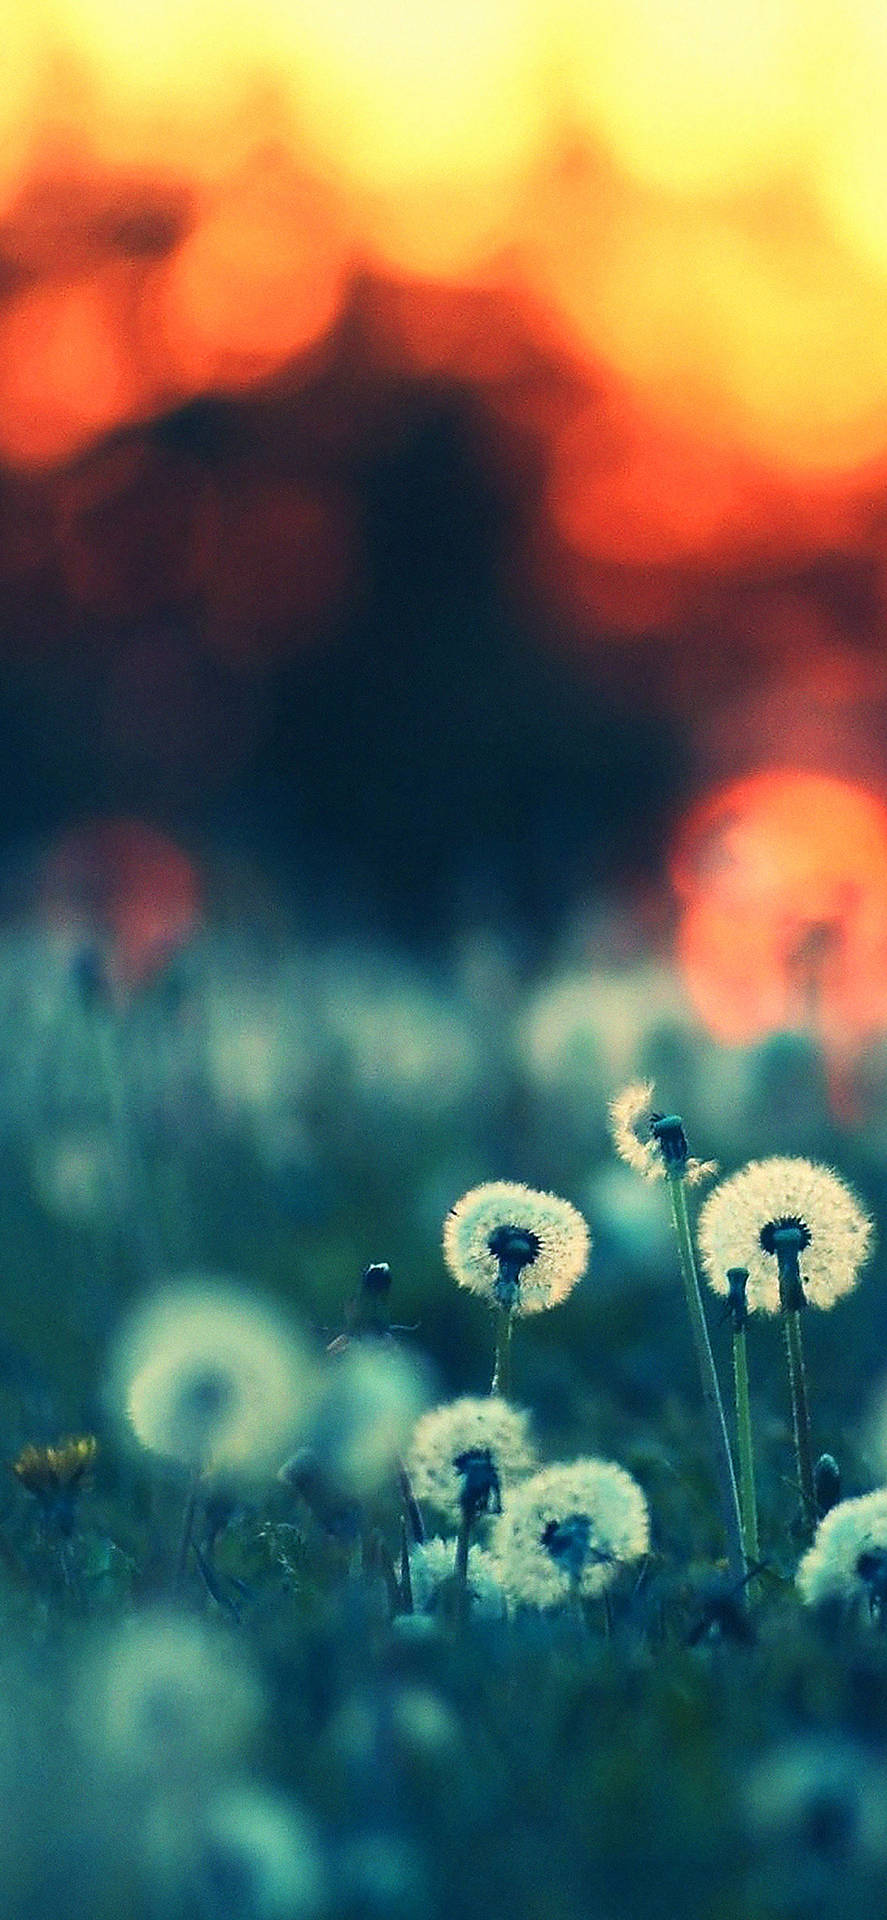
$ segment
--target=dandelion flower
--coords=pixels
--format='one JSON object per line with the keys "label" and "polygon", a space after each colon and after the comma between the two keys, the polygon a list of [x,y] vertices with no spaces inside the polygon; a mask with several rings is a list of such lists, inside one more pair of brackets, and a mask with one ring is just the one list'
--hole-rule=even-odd
{"label": "dandelion flower", "polygon": [[354,1341],[330,1364],[325,1385],[309,1429],[309,1441],[324,1478],[336,1491],[362,1499],[374,1492],[391,1473],[428,1398],[426,1375],[418,1360],[389,1341]]}
{"label": "dandelion flower", "polygon": [[544,1468],[514,1490],[493,1534],[492,1553],[501,1582],[510,1600],[547,1608],[559,1604],[576,1591],[586,1596],[598,1595],[613,1582],[621,1565],[643,1556],[649,1546],[649,1523],[646,1499],[633,1477],[615,1463],[587,1458]]}
{"label": "dandelion flower", "polygon": [[201,1278],[163,1291],[146,1302],[122,1331],[112,1371],[113,1397],[124,1406],[129,1424],[140,1443],[153,1452],[203,1470],[230,1473],[260,1472],[276,1463],[291,1444],[313,1393],[312,1369],[306,1353],[275,1312],[229,1284]]}
{"label": "dandelion flower", "polygon": [[[654,1084],[650,1081],[632,1083],[612,1098],[609,1109],[611,1132],[616,1152],[624,1162],[643,1177],[652,1180],[664,1178],[667,1170],[666,1142],[653,1132],[654,1125],[662,1118],[654,1110]],[[680,1128],[680,1135],[683,1145],[683,1175],[691,1186],[716,1174],[717,1164],[711,1161],[702,1162],[687,1153],[685,1136]]]}
{"label": "dandelion flower", "polygon": [[814,1606],[830,1600],[866,1600],[873,1610],[880,1611],[883,1600],[887,1600],[887,1487],[868,1494],[840,1501],[821,1521],[813,1543],[801,1560],[796,1577],[801,1596],[806,1603]]}
{"label": "dandelion flower", "polygon": [[523,1315],[543,1310],[563,1300],[586,1271],[591,1241],[585,1220],[569,1202],[550,1193],[537,1191],[519,1183],[499,1182],[477,1186],[462,1197],[448,1214],[444,1227],[443,1250],[448,1269],[458,1283],[487,1298],[491,1307],[501,1306]]}
{"label": "dandelion flower", "polygon": [[196,1763],[227,1761],[238,1755],[257,1729],[263,1705],[260,1687],[239,1646],[227,1635],[188,1615],[158,1613],[128,1620],[88,1659],[83,1677],[81,1714],[85,1731],[115,1765],[150,1774],[155,1768],[187,1775]]}
{"label": "dandelion flower", "polygon": [[[410,1578],[414,1606],[419,1614],[432,1613],[442,1606],[444,1592],[454,1580],[456,1540],[435,1538],[410,1549]],[[507,1611],[507,1598],[503,1585],[499,1563],[489,1551],[473,1544],[468,1555],[467,1586],[470,1613],[473,1618],[503,1619]]]}
{"label": "dandelion flower", "polygon": [[748,1270],[747,1299],[749,1309],[778,1313],[781,1303],[775,1235],[783,1228],[799,1230],[798,1260],[804,1298],[816,1307],[827,1308],[854,1286],[871,1245],[872,1225],[849,1187],[830,1169],[800,1157],[776,1157],[754,1162],[716,1187],[703,1203],[698,1219],[698,1238],[702,1264],[715,1291],[728,1293],[727,1269],[742,1266]]}
{"label": "dandelion flower", "polygon": [[68,1493],[79,1487],[94,1465],[98,1450],[98,1443],[94,1434],[69,1437],[54,1446],[25,1445],[13,1463],[12,1470],[25,1488],[37,1497],[52,1500],[62,1493]]}
{"label": "dandelion flower", "polygon": [[468,1491],[477,1489],[472,1503],[476,1512],[498,1512],[511,1482],[532,1470],[536,1463],[529,1438],[529,1415],[500,1396],[477,1397],[467,1396],[428,1411],[417,1424],[408,1449],[407,1467],[415,1497],[458,1525]]}
{"label": "dandelion flower", "polygon": [[324,1874],[318,1840],[305,1814],[291,1802],[254,1784],[238,1784],[220,1789],[208,1802],[200,1817],[197,1854],[193,1875],[194,1889],[199,1895],[199,1910],[209,1920],[227,1920],[234,1910],[246,1920],[302,1920],[303,1915],[313,1914],[324,1902]]}

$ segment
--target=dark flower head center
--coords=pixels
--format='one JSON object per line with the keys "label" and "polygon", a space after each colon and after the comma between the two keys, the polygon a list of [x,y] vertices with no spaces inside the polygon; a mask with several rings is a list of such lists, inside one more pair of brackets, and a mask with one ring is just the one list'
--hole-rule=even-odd
{"label": "dark flower head center", "polygon": [[234,1398],[234,1388],[229,1375],[224,1369],[208,1365],[195,1371],[183,1389],[180,1402],[181,1412],[184,1419],[198,1426],[206,1427],[223,1417],[230,1408]]}
{"label": "dark flower head center", "polygon": [[675,1114],[665,1115],[653,1112],[650,1119],[650,1135],[659,1147],[667,1168],[679,1174],[686,1168],[689,1150],[688,1143],[681,1116]]}
{"label": "dark flower head center", "polygon": [[759,1237],[762,1249],[771,1255],[777,1254],[780,1248],[789,1252],[793,1247],[799,1252],[804,1250],[809,1246],[811,1239],[810,1231],[805,1222],[798,1216],[780,1216],[761,1228]]}
{"label": "dark flower head center", "polygon": [[498,1263],[499,1271],[494,1290],[497,1299],[504,1308],[513,1308],[516,1302],[521,1273],[525,1267],[533,1263],[540,1253],[541,1245],[539,1238],[531,1229],[503,1223],[492,1231],[488,1239],[488,1249]]}
{"label": "dark flower head center", "polygon": [[459,1498],[465,1519],[473,1519],[484,1513],[500,1514],[502,1509],[499,1477],[489,1448],[469,1448],[453,1458],[453,1465],[462,1480]]}
{"label": "dark flower head center", "polygon": [[541,1543],[559,1567],[574,1581],[578,1581],[589,1560],[602,1564],[612,1561],[612,1554],[593,1546],[593,1523],[587,1514],[575,1513],[548,1521],[541,1536]]}
{"label": "dark flower head center", "polygon": [[783,1311],[794,1312],[804,1308],[805,1300],[798,1256],[810,1244],[811,1236],[808,1226],[797,1216],[780,1217],[766,1224],[760,1231],[760,1243],[764,1251],[775,1255],[778,1267],[780,1302]]}

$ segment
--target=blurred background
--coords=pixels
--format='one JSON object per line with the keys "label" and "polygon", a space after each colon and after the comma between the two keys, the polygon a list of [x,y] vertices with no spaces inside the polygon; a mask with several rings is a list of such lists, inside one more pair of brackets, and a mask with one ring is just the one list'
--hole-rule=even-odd
{"label": "blurred background", "polygon": [[[692,1123],[694,1148],[731,1166],[766,1150],[831,1154],[874,1205],[887,1151],[887,669],[882,638],[887,577],[887,25],[874,2],[690,0],[429,0],[418,10],[365,0],[9,1],[0,96],[0,834],[0,1182],[7,1226],[9,1419],[24,1431],[74,1418],[120,1299],[156,1268],[201,1265],[261,1274],[331,1331],[366,1259],[392,1260],[402,1313],[457,1385],[482,1381],[487,1329],[445,1289],[438,1250],[442,1213],[475,1179],[520,1178],[566,1192],[587,1211],[598,1245],[590,1283],[534,1343],[535,1391],[564,1422],[598,1372],[619,1404],[659,1413],[666,1383],[648,1290],[672,1269],[658,1201],[611,1164],[603,1120],[608,1095],[643,1070]],[[872,1337],[872,1307],[847,1304],[846,1393]]]}

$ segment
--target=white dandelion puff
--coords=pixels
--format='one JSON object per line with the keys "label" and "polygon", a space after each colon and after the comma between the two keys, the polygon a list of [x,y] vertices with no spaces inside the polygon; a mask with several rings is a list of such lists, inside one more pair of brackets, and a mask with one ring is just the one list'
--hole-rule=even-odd
{"label": "white dandelion puff", "polygon": [[199,1913],[201,1920],[228,1920],[235,1911],[239,1920],[304,1920],[326,1903],[326,1879],[318,1836],[307,1814],[289,1799],[252,1782],[237,1781],[218,1787],[185,1817],[179,1799],[162,1799],[152,1807],[143,1837],[145,1863],[162,1911]]}
{"label": "white dandelion puff", "polygon": [[[662,1144],[652,1131],[654,1122],[659,1118],[654,1107],[655,1087],[650,1080],[630,1084],[612,1098],[609,1108],[611,1134],[616,1152],[625,1163],[645,1179],[654,1180],[664,1178],[667,1170],[666,1158]],[[683,1176],[691,1186],[716,1175],[717,1162],[701,1161],[687,1153],[684,1139]]]}
{"label": "white dandelion puff", "polygon": [[483,1397],[466,1396],[428,1411],[417,1423],[408,1447],[407,1467],[415,1497],[457,1525],[461,1519],[467,1481],[478,1483],[478,1468],[484,1475],[486,1497],[482,1505],[488,1513],[498,1511],[513,1481],[531,1472],[537,1464],[529,1435],[529,1415],[498,1395]]}
{"label": "white dandelion puff", "polygon": [[122,1408],[137,1440],[150,1451],[203,1470],[229,1474],[262,1472],[278,1461],[295,1439],[314,1393],[314,1367],[304,1348],[277,1313],[237,1287],[200,1276],[164,1290],[143,1304],[122,1331],[112,1364],[112,1399]]}
{"label": "white dandelion puff", "polygon": [[799,1230],[798,1264],[805,1300],[819,1308],[827,1308],[855,1286],[872,1241],[872,1224],[852,1191],[833,1170],[800,1157],[776,1157],[753,1162],[712,1190],[700,1209],[697,1231],[702,1264],[714,1290],[722,1294],[728,1293],[727,1269],[741,1267],[748,1270],[747,1301],[749,1309],[774,1314],[780,1310],[779,1271],[774,1236],[780,1228],[794,1227]]}
{"label": "white dandelion puff", "polygon": [[878,1611],[887,1595],[887,1488],[880,1488],[868,1494],[843,1500],[833,1507],[820,1522],[814,1541],[800,1562],[795,1578],[804,1603],[814,1606],[833,1600],[866,1601]]}
{"label": "white dandelion puff", "polygon": [[477,1186],[462,1197],[445,1218],[443,1248],[447,1268],[459,1284],[487,1298],[490,1306],[504,1305],[520,1316],[539,1311],[563,1301],[586,1270],[590,1248],[590,1235],[584,1219],[568,1201],[550,1193],[537,1191],[519,1183],[499,1182]]}
{"label": "white dandelion puff", "polygon": [[630,1474],[618,1465],[598,1459],[588,1458],[544,1468],[515,1489],[495,1528],[491,1551],[502,1584],[510,1601],[549,1608],[565,1601],[573,1590],[589,1597],[603,1592],[615,1579],[621,1566],[642,1556],[649,1547],[649,1519],[645,1496]]}
{"label": "white dandelion puff", "polygon": [[363,1498],[376,1491],[386,1477],[390,1476],[429,1397],[427,1373],[418,1360],[390,1341],[353,1341],[332,1364],[309,1430],[309,1442],[326,1479],[339,1492]]}
{"label": "white dandelion puff", "polygon": [[[432,1538],[410,1550],[410,1576],[414,1607],[419,1614],[433,1613],[443,1608],[443,1592],[453,1583],[456,1548],[456,1539]],[[501,1620],[507,1614],[507,1598],[503,1585],[498,1561],[486,1548],[472,1544],[468,1558],[467,1583],[470,1617]]]}
{"label": "white dandelion puff", "polygon": [[239,1645],[230,1636],[197,1619],[171,1612],[128,1619],[86,1662],[81,1689],[81,1721],[85,1737],[100,1748],[114,1766],[149,1774],[157,1770],[186,1777],[196,1763],[227,1762],[239,1755],[252,1738],[261,1720],[264,1704],[261,1688]]}

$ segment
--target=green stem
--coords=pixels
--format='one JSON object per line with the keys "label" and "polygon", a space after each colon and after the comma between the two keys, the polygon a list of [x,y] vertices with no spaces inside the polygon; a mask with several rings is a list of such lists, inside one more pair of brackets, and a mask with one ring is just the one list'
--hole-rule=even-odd
{"label": "green stem", "polygon": [[667,1177],[686,1299],[690,1317],[714,1457],[722,1519],[725,1533],[729,1579],[737,1591],[737,1602],[745,1604],[747,1570],[735,1476],[721,1397],[704,1311],[687,1211],[683,1172],[668,1170]]}
{"label": "green stem", "polygon": [[200,1482],[199,1470],[195,1468],[192,1473],[191,1481],[184,1511],[183,1520],[173,1579],[174,1590],[179,1590],[184,1579],[192,1539]]}
{"label": "green stem", "polygon": [[759,1541],[747,1356],[746,1329],[742,1326],[734,1329],[733,1352],[739,1487],[744,1550],[747,1562],[754,1563],[759,1559]]}
{"label": "green stem", "polygon": [[454,1618],[456,1626],[461,1626],[467,1618],[469,1597],[468,1588],[468,1569],[472,1524],[472,1517],[463,1513],[460,1522],[457,1536],[454,1569],[454,1575],[456,1586],[454,1606]]}
{"label": "green stem", "polygon": [[791,1396],[794,1438],[804,1522],[811,1535],[816,1530],[817,1514],[810,1436],[809,1411],[799,1309],[783,1307],[783,1317]]}
{"label": "green stem", "polygon": [[491,1386],[491,1394],[500,1394],[504,1397],[508,1397],[510,1390],[511,1368],[511,1335],[513,1312],[512,1307],[499,1305],[497,1314],[495,1360]]}

